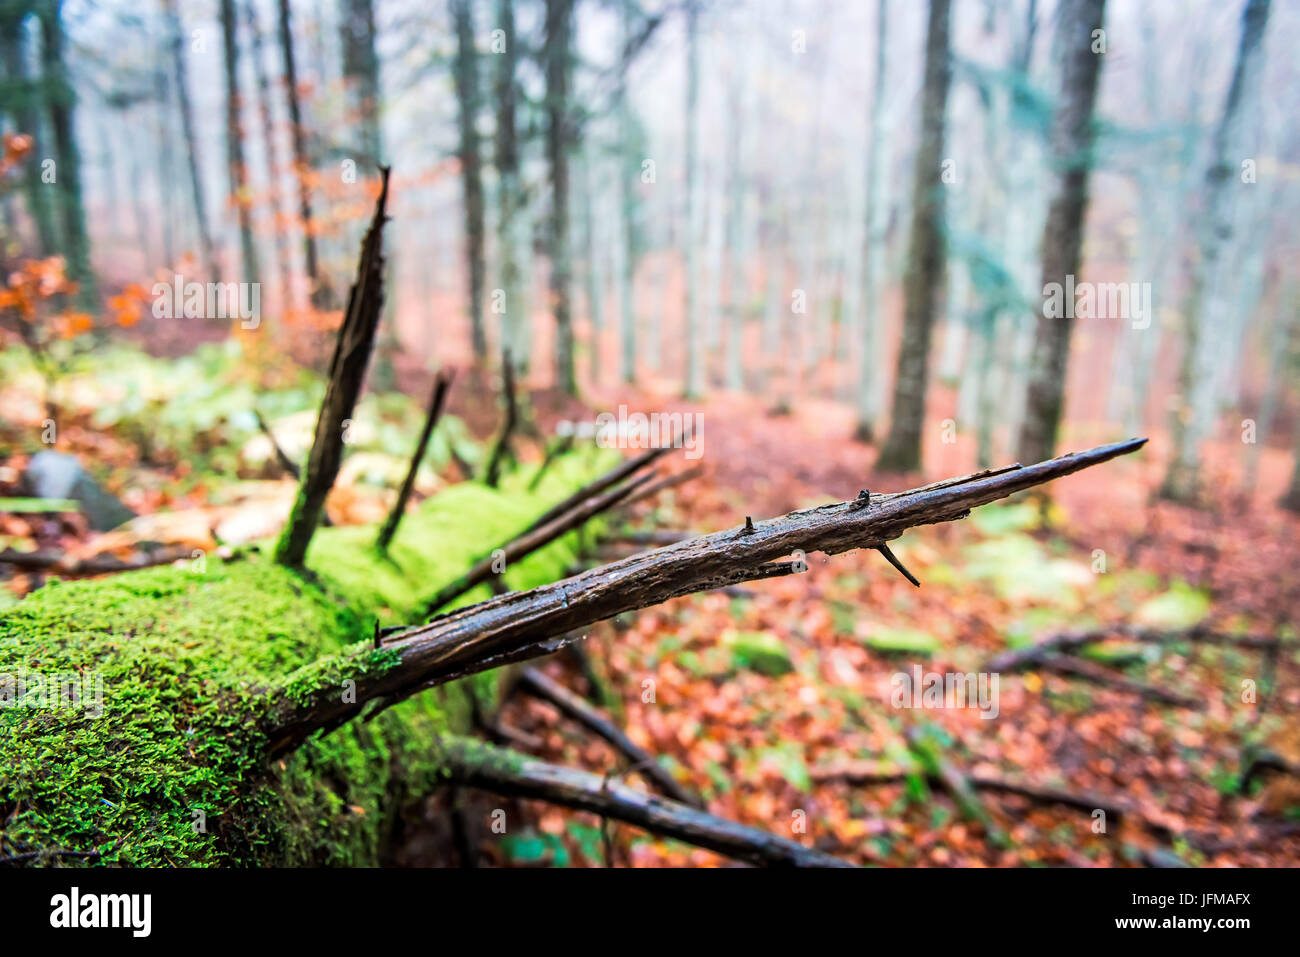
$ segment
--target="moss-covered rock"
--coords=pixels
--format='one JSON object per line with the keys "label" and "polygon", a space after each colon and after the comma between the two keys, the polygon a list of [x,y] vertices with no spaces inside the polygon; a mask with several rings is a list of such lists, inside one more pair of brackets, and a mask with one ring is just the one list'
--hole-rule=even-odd
{"label": "moss-covered rock", "polygon": [[[380,862],[400,804],[427,791],[438,780],[437,735],[466,727],[470,693],[492,693],[492,673],[432,690],[387,710],[369,723],[353,722],[268,767],[259,724],[267,691],[292,673],[353,643],[370,642],[375,624],[411,621],[425,598],[490,548],[523,528],[536,514],[609,464],[608,456],[569,455],[555,464],[536,493],[524,490],[526,476],[498,491],[469,483],[449,488],[406,517],[386,557],[374,552],[372,528],[321,528],[309,550],[307,577],[280,567],[258,554],[225,563],[212,559],[92,581],[50,584],[0,615],[0,683],[9,696],[0,712],[0,856],[36,850],[101,851],[98,862],[140,866],[281,864],[367,865]],[[528,588],[560,577],[575,555],[576,532],[506,571],[509,585]],[[81,699],[49,700],[52,677],[74,678]],[[391,666],[393,655],[381,649],[359,658],[365,669]],[[461,598],[464,604],[487,597],[486,586]]]}

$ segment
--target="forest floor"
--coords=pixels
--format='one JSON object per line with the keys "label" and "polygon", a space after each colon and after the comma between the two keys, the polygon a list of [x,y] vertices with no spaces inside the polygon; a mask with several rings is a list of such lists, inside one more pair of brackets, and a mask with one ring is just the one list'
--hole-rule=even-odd
{"label": "forest floor", "polygon": [[[1281,775],[1241,795],[1237,784],[1249,750],[1262,747],[1300,764],[1300,654],[1195,643],[1138,646],[1118,638],[1092,647],[1089,658],[1123,678],[1190,698],[1191,708],[1159,703],[1140,693],[1041,670],[999,674],[994,708],[897,708],[890,702],[898,673],[981,673],[993,655],[1067,629],[1133,624],[1172,629],[1207,623],[1222,631],[1298,637],[1293,613],[1300,607],[1300,518],[1276,508],[1291,457],[1266,449],[1254,495],[1239,495],[1240,449],[1227,444],[1211,449],[1207,473],[1218,491],[1203,509],[1153,501],[1164,451],[1158,434],[1143,452],[1053,484],[1050,507],[1032,498],[980,508],[966,521],[909,531],[893,549],[923,584],[916,590],[874,552],[808,556],[808,573],[674,601],[594,627],[583,645],[619,724],[720,815],[796,839],[858,863],[892,865],[1129,865],[1164,847],[1194,865],[1300,864],[1300,785]],[[130,532],[93,535],[72,516],[0,515],[0,546],[128,554],[145,538],[211,548],[216,523],[240,524],[245,535],[269,535],[288,507],[293,487],[271,460],[237,467],[246,506],[230,504],[235,468],[207,419],[252,402],[241,392],[167,402],[186,417],[160,422],[156,406],[106,402],[113,390],[99,382],[65,389],[58,449],[75,453],[147,521]],[[858,493],[902,489],[975,468],[969,440],[927,442],[925,476],[876,476],[874,447],[851,440],[852,414],[841,404],[809,401],[778,416],[763,399],[722,394],[697,407],[632,392],[602,397],[602,406],[703,413],[703,475],[629,512],[625,534],[660,531],[710,532]],[[525,823],[500,836],[478,828],[480,856],[502,864],[663,865],[726,863],[712,854],[577,813],[530,802],[515,802]],[[1095,813],[982,790],[973,808],[913,773],[897,783],[851,784],[853,774],[914,768],[909,730],[960,772],[1064,791],[1126,812],[1099,832]],[[626,773],[621,757],[545,704],[515,693],[499,718],[535,741],[535,756],[605,774]],[[13,495],[27,456],[18,449],[45,412],[13,383],[1,389],[0,495]],[[353,469],[330,500],[330,515],[340,524],[381,520],[391,491]],[[364,460],[376,469],[401,468],[421,414],[409,402],[379,427]],[[497,414],[487,378],[465,374],[453,390],[450,411],[480,440],[493,432]],[[530,397],[538,428],[549,435],[559,419],[593,416],[591,409],[542,391]],[[447,862],[448,845],[414,835],[394,863]],[[312,396],[285,382],[280,411],[310,434]],[[559,655],[538,666],[576,691],[595,694],[573,659]],[[17,573],[4,582],[8,601],[41,584],[42,575]],[[594,564],[647,546],[607,540],[588,557]],[[1118,438],[1075,428],[1063,451]],[[225,372],[177,368],[178,391]],[[407,395],[424,395],[427,375],[398,370]],[[444,473],[422,484],[426,493],[457,477],[442,455]],[[669,468],[697,464],[675,452]],[[953,400],[941,392],[931,410]],[[535,441],[524,458],[541,457]]]}
{"label": "forest floor", "polygon": [[[903,671],[979,673],[996,653],[1068,629],[1124,623],[1179,629],[1202,621],[1221,629],[1295,637],[1300,595],[1300,519],[1271,504],[1287,478],[1287,457],[1265,458],[1260,495],[1246,507],[1225,495],[1206,510],[1155,502],[1151,494],[1161,474],[1152,456],[1138,455],[1052,484],[1050,509],[1030,500],[979,508],[966,522],[909,531],[893,549],[923,584],[916,590],[873,551],[810,558],[806,575],[755,583],[742,598],[718,593],[687,597],[594,628],[583,644],[634,741],[662,759],[718,813],[868,865],[1127,865],[1164,846],[1195,865],[1300,864],[1300,787],[1295,779],[1275,778],[1255,794],[1236,794],[1245,751],[1253,745],[1300,760],[1300,655],[1292,646],[1271,663],[1261,651],[1197,644],[1151,647],[1112,640],[1092,650],[1118,674],[1192,698],[1197,708],[1176,707],[1040,670],[1001,674],[995,719],[978,709],[893,708],[893,676]],[[851,419],[817,406],[771,416],[756,400],[733,398],[706,405],[705,475],[631,517],[631,527],[707,532],[857,493],[861,486],[887,491],[922,484],[922,477],[873,476],[874,449],[850,440]],[[1019,797],[981,791],[987,820],[972,819],[950,796],[918,780],[866,786],[843,782],[843,771],[894,766],[907,757],[907,728],[924,728],[956,769],[1122,804],[1132,811],[1097,834],[1096,815],[1070,807],[1034,805]],[[499,861],[565,860],[599,866],[605,858],[594,817],[534,804],[528,833],[505,842],[489,835],[480,849]],[[515,696],[502,720],[544,743],[538,756],[605,774],[624,769],[616,753],[535,699]],[[717,856],[614,826],[615,862],[643,866],[723,863]],[[735,650],[771,635],[787,648],[790,671],[777,675],[756,673]],[[934,443],[925,480],[972,470],[972,452]],[[577,690],[591,691],[572,659],[548,660],[545,671]],[[1235,449],[1214,450],[1215,472],[1231,470]]]}

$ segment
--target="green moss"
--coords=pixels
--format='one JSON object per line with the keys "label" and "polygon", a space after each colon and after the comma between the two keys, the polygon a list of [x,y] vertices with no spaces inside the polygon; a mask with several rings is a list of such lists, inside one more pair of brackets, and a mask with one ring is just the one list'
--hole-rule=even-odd
{"label": "green moss", "polygon": [[[386,649],[345,657],[332,654],[371,637],[375,620],[410,621],[426,595],[608,463],[608,456],[571,456],[560,460],[534,495],[522,490],[527,474],[497,492],[471,483],[450,488],[405,518],[387,558],[374,552],[372,528],[321,528],[307,557],[314,576],[301,576],[260,557],[140,571],[91,582],[51,584],[0,614],[0,676],[23,675],[34,680],[9,686],[13,706],[0,708],[0,856],[32,850],[101,851],[100,863],[146,866],[229,864],[364,865],[380,862],[399,803],[426,792],[438,779],[437,739],[445,730],[465,728],[470,694],[494,695],[496,678],[490,674],[439,688],[308,743],[288,759],[268,768],[258,722],[268,690],[293,674],[289,694],[366,670],[392,666],[396,657]],[[507,572],[512,587],[530,587],[558,577],[575,553],[571,535]],[[87,694],[79,706],[42,707],[34,677],[75,676]],[[94,704],[96,681],[102,688],[102,710]]]}

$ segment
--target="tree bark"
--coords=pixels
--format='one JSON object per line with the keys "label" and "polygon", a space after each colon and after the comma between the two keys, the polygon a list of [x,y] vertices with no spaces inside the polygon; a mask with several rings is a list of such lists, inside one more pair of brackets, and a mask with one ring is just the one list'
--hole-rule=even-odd
{"label": "tree bark", "polygon": [[944,158],[945,113],[951,76],[949,41],[950,23],[950,0],[931,0],[928,22],[923,93],[921,138],[916,160],[913,191],[913,215],[904,288],[905,301],[903,338],[898,359],[891,416],[891,427],[876,466],[881,470],[903,472],[919,470],[921,462],[921,437],[928,380],[928,365],[932,328],[942,293],[946,256],[941,169]]}

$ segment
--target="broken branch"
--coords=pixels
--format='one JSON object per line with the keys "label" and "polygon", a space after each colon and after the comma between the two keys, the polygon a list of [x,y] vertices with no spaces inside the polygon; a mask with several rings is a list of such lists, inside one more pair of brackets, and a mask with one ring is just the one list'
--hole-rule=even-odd
{"label": "broken branch", "polygon": [[[345,703],[333,685],[276,696],[269,704],[267,731],[273,757],[291,750],[315,730],[335,727],[360,713],[369,700],[382,699],[385,706],[428,687],[517,660],[552,652],[573,640],[571,633],[592,623],[689,594],[804,569],[803,561],[779,563],[775,560],[796,552],[820,551],[832,555],[858,548],[877,548],[912,527],[960,519],[976,507],[1139,449],[1147,440],[1134,439],[996,474],[982,474],[922,490],[874,496],[869,507],[856,508],[849,502],[819,506],[758,523],[752,535],[733,528],[637,555],[540,588],[511,593],[458,610],[393,637],[385,643],[386,667],[369,669],[359,660],[354,700]],[[371,653],[356,647],[341,653],[346,658]],[[303,688],[292,674],[285,688]]]}
{"label": "broken branch", "polygon": [[849,863],[781,837],[720,818],[709,813],[584,772],[536,760],[468,738],[450,737],[442,739],[439,755],[442,766],[454,782],[500,794],[545,801],[601,815],[759,866],[848,867]]}

